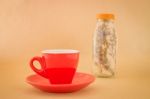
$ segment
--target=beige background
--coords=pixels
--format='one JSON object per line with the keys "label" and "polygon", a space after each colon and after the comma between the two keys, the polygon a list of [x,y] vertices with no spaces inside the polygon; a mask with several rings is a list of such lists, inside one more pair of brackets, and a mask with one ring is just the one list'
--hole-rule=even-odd
{"label": "beige background", "polygon": [[[133,99],[150,99],[150,31],[150,0],[0,0],[0,98],[7,99],[18,99],[22,98],[27,99],[44,99],[61,98],[70,99],[77,98],[84,99],[82,98],[91,99]],[[78,68],[78,71],[83,72],[91,73],[91,66],[93,66],[92,59],[92,36],[95,28],[96,22],[95,14],[99,13],[103,13],[104,12],[114,13],[116,17],[116,29],[118,37],[117,72],[115,78],[106,79],[102,78],[96,79],[96,81],[91,85],[89,87],[78,92],[66,94],[60,94],[44,93],[40,91],[33,88],[25,83],[25,77],[33,73],[29,67],[28,63],[31,57],[36,55],[40,55],[40,51],[44,49],[56,49],[58,48],[77,49],[81,51],[80,60]]]}

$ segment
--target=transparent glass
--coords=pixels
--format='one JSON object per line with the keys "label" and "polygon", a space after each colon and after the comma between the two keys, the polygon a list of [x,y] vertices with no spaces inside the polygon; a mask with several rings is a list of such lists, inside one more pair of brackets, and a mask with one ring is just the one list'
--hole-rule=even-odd
{"label": "transparent glass", "polygon": [[109,77],[114,76],[115,72],[116,62],[116,41],[117,37],[116,36],[114,24],[114,20],[108,20],[98,19],[97,22],[95,31],[93,39],[93,59],[94,61],[93,72],[96,76],[101,77]]}

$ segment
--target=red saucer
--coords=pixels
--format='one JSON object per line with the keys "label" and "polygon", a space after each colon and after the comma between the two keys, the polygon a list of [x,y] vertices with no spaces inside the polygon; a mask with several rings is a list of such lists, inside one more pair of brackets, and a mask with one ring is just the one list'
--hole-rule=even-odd
{"label": "red saucer", "polygon": [[48,80],[40,76],[35,74],[36,75],[31,75],[26,78],[27,83],[28,83],[37,88],[43,91],[50,92],[63,93],[68,92],[72,92],[77,91],[83,88],[84,88],[94,81],[95,78],[93,78],[95,77],[89,74],[81,73],[77,72],[75,75],[75,76],[71,84],[50,84]]}

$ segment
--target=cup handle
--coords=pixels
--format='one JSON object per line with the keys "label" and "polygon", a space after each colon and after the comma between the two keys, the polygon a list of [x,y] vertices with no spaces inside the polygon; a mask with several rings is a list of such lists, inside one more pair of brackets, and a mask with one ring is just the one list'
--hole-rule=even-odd
{"label": "cup handle", "polygon": [[[45,75],[45,71],[44,71],[46,66],[45,63],[44,57],[34,56],[36,57],[33,57],[30,61],[30,66],[33,71],[42,76],[46,78],[48,77]],[[41,69],[37,69],[34,65],[34,61],[38,61],[40,63],[41,67]]]}

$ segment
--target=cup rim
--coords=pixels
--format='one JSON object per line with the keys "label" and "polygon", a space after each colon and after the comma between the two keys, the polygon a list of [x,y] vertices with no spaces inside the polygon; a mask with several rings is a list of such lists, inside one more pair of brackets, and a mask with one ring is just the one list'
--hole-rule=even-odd
{"label": "cup rim", "polygon": [[49,49],[51,50],[46,49],[48,50],[43,50],[42,53],[45,54],[66,54],[79,53],[79,50],[69,49]]}

